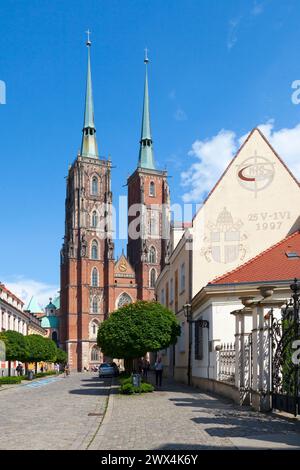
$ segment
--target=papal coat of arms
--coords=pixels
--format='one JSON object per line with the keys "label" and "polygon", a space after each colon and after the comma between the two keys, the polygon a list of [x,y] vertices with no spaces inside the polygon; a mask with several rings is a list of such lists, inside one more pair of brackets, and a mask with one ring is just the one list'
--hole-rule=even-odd
{"label": "papal coat of arms", "polygon": [[219,214],[215,223],[211,222],[207,223],[207,228],[208,232],[204,238],[205,247],[201,251],[201,255],[204,255],[207,261],[210,262],[213,260],[216,262],[225,264],[233,262],[238,259],[242,261],[245,258],[247,250],[243,242],[247,239],[247,235],[241,231],[243,223],[239,218],[235,222],[230,212],[225,208]]}

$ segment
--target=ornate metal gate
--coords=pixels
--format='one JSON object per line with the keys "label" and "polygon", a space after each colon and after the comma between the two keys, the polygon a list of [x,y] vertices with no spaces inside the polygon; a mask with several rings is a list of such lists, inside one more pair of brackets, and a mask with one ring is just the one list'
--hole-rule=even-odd
{"label": "ornate metal gate", "polygon": [[294,414],[295,415],[300,414],[299,377],[299,356],[296,351],[297,345],[296,341],[300,339],[299,299],[300,293],[300,285],[295,278],[295,282],[291,285],[292,295],[290,300],[282,311],[281,319],[277,319],[272,316],[272,325],[271,329],[272,339],[273,358],[272,373],[272,408]]}

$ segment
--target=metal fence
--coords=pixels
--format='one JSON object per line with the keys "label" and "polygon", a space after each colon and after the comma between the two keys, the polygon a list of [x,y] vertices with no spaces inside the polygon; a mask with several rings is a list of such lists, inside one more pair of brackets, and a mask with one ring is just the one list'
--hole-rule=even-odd
{"label": "metal fence", "polygon": [[235,368],[236,354],[235,347],[234,343],[224,343],[219,346],[217,353],[218,376],[218,380],[229,383],[234,384],[235,380]]}

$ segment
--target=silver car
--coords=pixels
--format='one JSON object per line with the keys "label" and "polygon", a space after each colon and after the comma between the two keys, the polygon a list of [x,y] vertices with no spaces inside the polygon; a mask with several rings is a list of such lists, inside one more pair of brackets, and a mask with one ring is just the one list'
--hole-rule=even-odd
{"label": "silver car", "polygon": [[99,376],[100,378],[105,377],[112,377],[116,375],[116,369],[112,364],[108,363],[102,363],[99,367]]}

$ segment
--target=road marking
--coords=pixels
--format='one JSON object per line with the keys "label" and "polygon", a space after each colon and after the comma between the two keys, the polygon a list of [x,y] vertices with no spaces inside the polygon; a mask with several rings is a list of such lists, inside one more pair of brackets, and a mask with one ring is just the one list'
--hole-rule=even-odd
{"label": "road marking", "polygon": [[36,388],[41,387],[50,383],[57,381],[61,377],[53,377],[55,378],[43,379],[37,382],[33,382],[28,384],[25,384],[26,387],[32,388]]}

